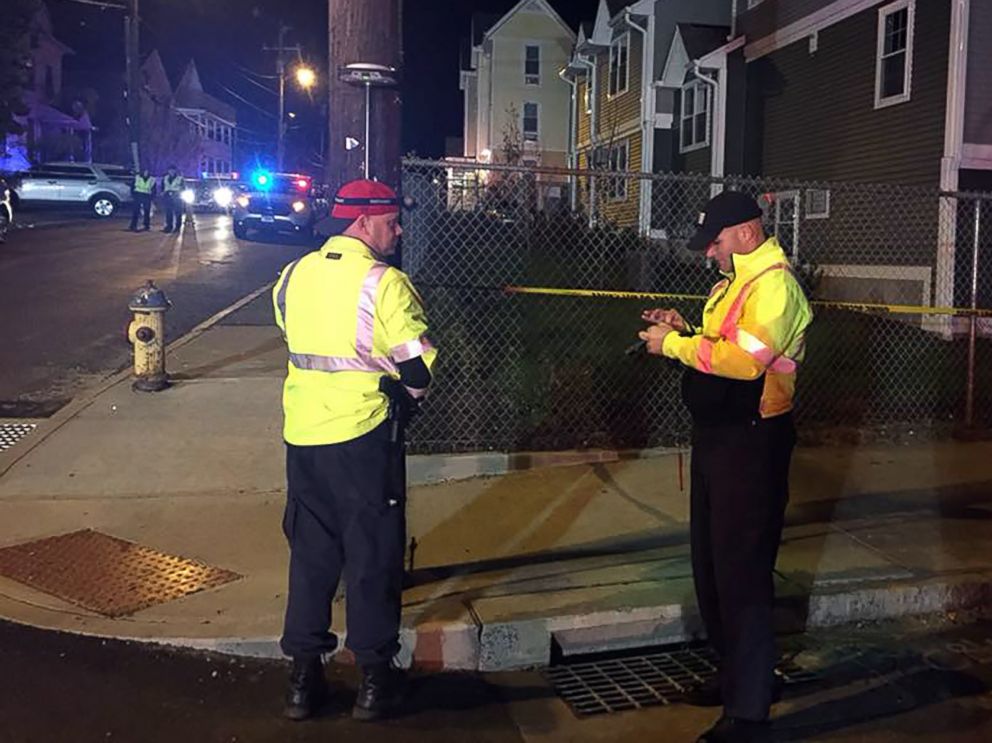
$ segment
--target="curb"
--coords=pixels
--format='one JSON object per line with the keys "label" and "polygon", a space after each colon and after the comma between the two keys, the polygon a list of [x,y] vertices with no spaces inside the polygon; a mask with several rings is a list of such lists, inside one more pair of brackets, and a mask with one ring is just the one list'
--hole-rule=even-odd
{"label": "curb", "polygon": [[682,454],[687,456],[687,449],[661,447],[641,450],[617,450],[599,449],[540,452],[516,452],[512,453],[490,452],[463,454],[407,455],[407,486],[431,485],[450,481],[493,476],[534,469],[571,466],[583,464],[612,463],[625,460],[650,459]]}
{"label": "curb", "polygon": [[[131,378],[133,372],[129,367],[111,374],[90,387],[83,390],[66,405],[49,418],[43,419],[30,419],[38,426],[32,433],[5,452],[0,453],[0,479],[17,463],[68,422],[85,410],[102,394],[118,384]],[[272,288],[275,282],[269,282],[203,321],[189,331],[166,346],[166,355],[178,349],[199,337],[207,330]]]}
{"label": "curb", "polygon": [[[462,623],[436,624],[401,629],[400,665],[427,671],[460,671],[499,672],[550,666],[554,646],[565,656],[609,652],[693,641],[703,636],[701,621],[694,608],[670,604],[540,618],[526,618],[482,625]],[[791,634],[810,629],[851,623],[928,615],[992,605],[992,576],[972,574],[945,581],[875,587],[781,599],[776,604],[776,629],[781,634]],[[276,637],[182,638],[142,638],[79,633],[97,637],[239,656],[273,659],[283,657]],[[351,654],[345,650],[334,654],[338,663],[353,664]]]}

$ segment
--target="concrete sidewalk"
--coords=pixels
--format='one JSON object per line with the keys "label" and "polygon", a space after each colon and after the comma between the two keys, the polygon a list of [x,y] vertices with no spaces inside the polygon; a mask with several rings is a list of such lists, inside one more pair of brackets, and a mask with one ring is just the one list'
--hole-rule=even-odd
{"label": "concrete sidewalk", "polygon": [[[287,550],[280,528],[284,496],[280,400],[286,353],[277,331],[268,324],[267,296],[262,297],[181,345],[168,359],[176,385],[162,394],[134,394],[127,379],[111,380],[97,393],[53,417],[0,457],[0,548],[86,528],[236,572],[240,580],[112,620],[6,578],[0,578],[0,617],[41,627],[260,655],[276,655],[285,597]],[[543,465],[590,461],[410,487],[408,509],[415,583],[404,595],[405,656],[424,667],[497,670],[549,663],[554,642],[564,654],[686,639],[699,634],[688,557],[688,454],[673,452],[631,459],[600,452],[537,457]],[[992,599],[992,442],[798,449],[793,468],[793,498],[777,573],[781,630],[976,606]],[[497,456],[412,459],[412,479],[426,484],[449,474],[505,470],[519,460]],[[344,620],[340,597],[335,608],[335,625]]]}

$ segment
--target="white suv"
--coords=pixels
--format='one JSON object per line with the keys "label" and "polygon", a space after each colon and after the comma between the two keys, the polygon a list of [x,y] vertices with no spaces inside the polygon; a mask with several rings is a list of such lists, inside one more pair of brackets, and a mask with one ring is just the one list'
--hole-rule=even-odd
{"label": "white suv", "polygon": [[113,215],[122,204],[131,201],[131,172],[120,166],[94,164],[89,163],[53,162],[35,166],[18,176],[14,188],[15,201],[25,205],[50,205],[55,206],[86,205],[93,215],[100,218],[107,218]]}

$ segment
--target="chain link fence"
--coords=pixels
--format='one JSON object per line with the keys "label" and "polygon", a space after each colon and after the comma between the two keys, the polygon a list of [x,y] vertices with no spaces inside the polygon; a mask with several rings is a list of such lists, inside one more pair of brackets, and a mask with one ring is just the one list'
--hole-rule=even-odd
{"label": "chain link fence", "polygon": [[[404,192],[419,204],[404,220],[404,267],[426,300],[433,335],[442,351],[430,403],[409,433],[412,452],[553,450],[590,447],[639,448],[686,443],[690,423],[680,399],[681,369],[673,361],[624,353],[642,327],[641,309],[669,305],[698,323],[705,295],[719,278],[716,268],[684,248],[705,202],[722,189],[745,190],[763,206],[767,231],[778,236],[815,305],[816,319],[807,336],[807,358],[799,373],[796,413],[804,431],[878,432],[903,430],[940,436],[962,425],[992,426],[992,313],[968,313],[969,308],[992,308],[992,194],[948,194],[914,187],[844,183],[805,183],[777,180],[520,168],[412,160],[404,163]],[[672,294],[658,299],[512,293],[507,286]]]}

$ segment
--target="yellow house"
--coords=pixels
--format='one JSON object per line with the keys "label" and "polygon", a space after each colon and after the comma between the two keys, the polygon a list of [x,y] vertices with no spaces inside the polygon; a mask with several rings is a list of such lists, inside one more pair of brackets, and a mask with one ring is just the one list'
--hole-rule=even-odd
{"label": "yellow house", "polygon": [[569,145],[570,87],[558,74],[567,65],[576,39],[574,32],[546,0],[522,0],[503,16],[477,15],[473,20],[471,45],[463,54],[460,86],[464,94],[464,157],[474,161],[486,163],[505,161],[505,139],[514,140],[522,151],[524,162],[547,167],[565,167]]}
{"label": "yellow house", "polygon": [[582,24],[570,58],[561,75],[572,87],[569,165],[573,168],[592,171],[591,176],[575,181],[572,205],[584,207],[592,219],[624,227],[635,227],[644,235],[659,232],[652,223],[653,185],[650,179],[595,176],[594,171],[641,173],[669,172],[673,169],[676,141],[674,137],[676,91],[664,84],[662,76],[679,22],[718,23],[729,19],[731,4],[725,0],[600,0],[594,24]]}

